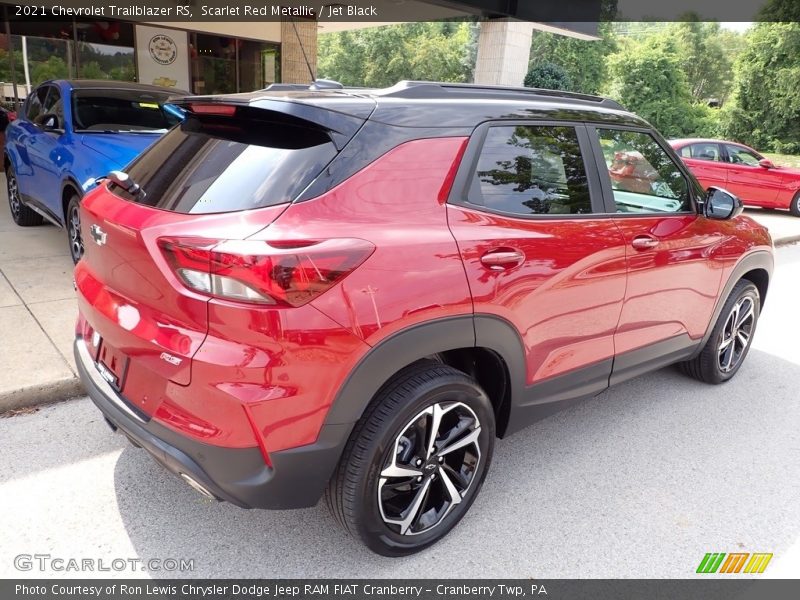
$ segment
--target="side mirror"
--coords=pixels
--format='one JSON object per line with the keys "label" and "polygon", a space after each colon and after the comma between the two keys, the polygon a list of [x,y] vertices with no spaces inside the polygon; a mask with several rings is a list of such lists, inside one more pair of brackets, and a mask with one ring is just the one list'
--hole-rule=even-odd
{"label": "side mirror", "polygon": [[707,218],[719,220],[726,220],[731,219],[741,214],[743,207],[742,201],[736,196],[721,188],[712,186],[708,188],[703,205],[703,213]]}
{"label": "side mirror", "polygon": [[57,115],[53,114],[46,114],[40,117],[40,121],[42,128],[46,131],[60,131],[60,124]]}
{"label": "side mirror", "polygon": [[763,168],[767,169],[771,169],[775,168],[775,167],[774,163],[770,160],[765,158],[760,160],[758,164]]}

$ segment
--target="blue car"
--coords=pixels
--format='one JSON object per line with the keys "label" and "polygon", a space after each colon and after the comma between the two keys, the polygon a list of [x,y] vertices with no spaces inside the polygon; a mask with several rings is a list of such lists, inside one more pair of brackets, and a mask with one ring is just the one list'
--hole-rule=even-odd
{"label": "blue car", "polygon": [[187,93],[177,90],[128,82],[83,80],[42,82],[28,97],[16,121],[7,127],[4,160],[10,209],[15,223],[21,226],[40,225],[45,219],[67,230],[72,261],[77,262],[83,253],[78,206],[82,196],[110,171],[122,169],[182,118],[181,110],[167,102],[168,97]]}

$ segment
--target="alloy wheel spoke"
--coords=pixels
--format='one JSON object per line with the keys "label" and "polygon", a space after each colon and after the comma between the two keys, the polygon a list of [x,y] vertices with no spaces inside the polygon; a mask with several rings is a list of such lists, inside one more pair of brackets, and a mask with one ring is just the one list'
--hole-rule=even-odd
{"label": "alloy wheel spoke", "polygon": [[747,307],[744,312],[739,311],[738,318],[735,323],[735,328],[740,329],[744,323],[754,315],[754,307],[752,302],[748,300],[747,303]]}
{"label": "alloy wheel spoke", "polygon": [[381,477],[388,478],[407,478],[421,476],[422,472],[418,469],[411,467],[412,466],[398,465],[395,462],[381,472]]}
{"label": "alloy wheel spoke", "polygon": [[439,450],[438,454],[442,456],[446,455],[454,451],[474,443],[477,443],[477,441],[481,432],[481,428],[478,424],[475,428],[466,435],[445,447]]}
{"label": "alloy wheel spoke", "polygon": [[414,499],[407,510],[402,520],[398,523],[401,529],[400,533],[404,535],[415,521],[426,497],[431,483],[431,479],[426,479],[421,486]]}
{"label": "alloy wheel spoke", "polygon": [[723,351],[733,342],[734,338],[733,336],[729,336],[731,337],[724,338],[722,342],[720,343],[719,347],[719,351],[722,352]]}
{"label": "alloy wheel spoke", "polygon": [[742,349],[746,348],[749,341],[749,334],[743,330],[739,330],[736,335],[737,339],[741,345]]}
{"label": "alloy wheel spoke", "polygon": [[441,408],[440,404],[434,404],[431,413],[431,420],[428,433],[428,442],[426,452],[426,458],[430,458],[433,453],[438,433],[439,428],[441,425],[442,416],[445,411]]}
{"label": "alloy wheel spoke", "polygon": [[447,512],[462,501],[462,496],[450,478],[445,468],[439,467],[439,472],[441,479],[450,498],[450,506]]}
{"label": "alloy wheel spoke", "polygon": [[724,352],[723,357],[724,363],[722,366],[723,371],[727,371],[730,370],[733,360],[735,347],[732,343]]}

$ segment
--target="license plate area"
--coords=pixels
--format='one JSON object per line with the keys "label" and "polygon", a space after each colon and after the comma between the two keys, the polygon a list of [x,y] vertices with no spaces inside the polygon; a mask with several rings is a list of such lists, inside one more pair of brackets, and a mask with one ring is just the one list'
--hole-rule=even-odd
{"label": "license plate area", "polygon": [[117,392],[121,392],[124,386],[129,364],[129,358],[111,345],[102,338],[98,340],[98,347],[97,356],[95,364],[103,379]]}

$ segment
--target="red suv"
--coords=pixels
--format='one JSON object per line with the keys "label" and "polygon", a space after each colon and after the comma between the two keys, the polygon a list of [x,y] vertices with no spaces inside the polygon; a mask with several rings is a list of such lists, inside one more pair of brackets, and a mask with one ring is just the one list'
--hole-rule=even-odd
{"label": "red suv", "polygon": [[[182,99],[188,117],[122,172],[114,172],[81,202],[85,255],[75,271],[80,310],[74,353],[88,392],[110,424],[201,493],[246,508],[312,507],[324,494],[336,520],[378,553],[395,556],[413,553],[441,539],[467,512],[485,479],[496,440],[579,399],[597,394],[613,384],[675,362],[702,382],[722,383],[737,373],[749,349],[774,265],[768,231],[740,213],[741,202],[718,188],[705,193],[663,139],[648,124],[602,97],[538,90],[407,82],[382,90],[281,86],[250,94]],[[609,171],[624,156],[635,157],[639,174],[633,187]]]}

